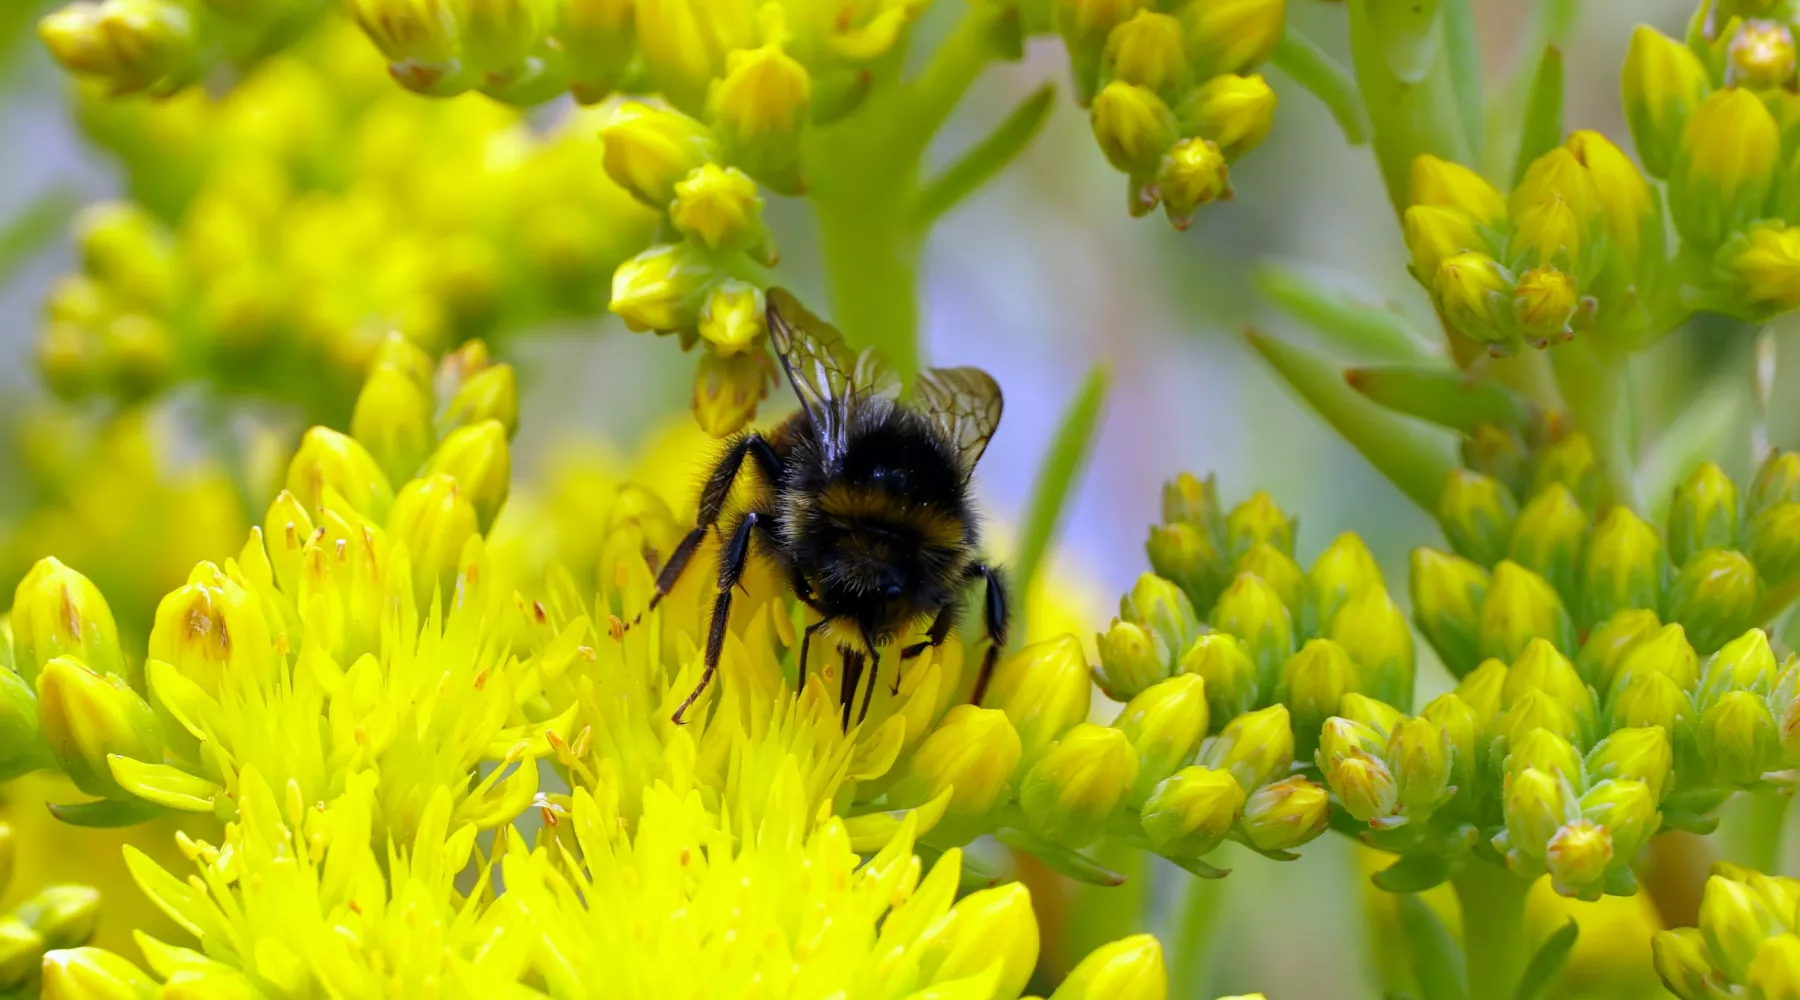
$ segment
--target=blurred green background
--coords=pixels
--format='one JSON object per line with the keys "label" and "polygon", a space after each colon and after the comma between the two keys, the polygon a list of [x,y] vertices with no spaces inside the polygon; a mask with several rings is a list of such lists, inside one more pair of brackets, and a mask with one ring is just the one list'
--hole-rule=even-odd
{"label": "blurred green background", "polygon": [[[936,228],[924,284],[928,353],[935,362],[985,366],[1005,387],[1008,414],[983,462],[982,499],[1002,536],[1018,517],[1058,416],[1092,364],[1110,364],[1114,388],[1091,464],[1065,521],[1053,575],[1101,629],[1143,564],[1142,543],[1163,480],[1178,470],[1215,471],[1228,499],[1265,489],[1302,524],[1297,556],[1304,566],[1341,530],[1360,531],[1397,584],[1411,546],[1435,539],[1433,525],[1277,385],[1241,341],[1241,330],[1257,324],[1293,336],[1254,292],[1253,266],[1271,256],[1329,269],[1370,301],[1391,300],[1423,329],[1431,326],[1429,304],[1408,275],[1397,223],[1369,151],[1348,146],[1321,105],[1270,69],[1282,105],[1271,137],[1233,171],[1237,198],[1206,210],[1187,234],[1174,232],[1160,216],[1128,218],[1123,183],[1095,147],[1082,109],[1061,99],[1042,135],[1014,168]],[[1082,890],[1070,933],[1115,937],[1134,919],[1161,933],[1178,974],[1177,997],[1261,990],[1273,998],[1378,996],[1378,929],[1353,846],[1328,836],[1290,865],[1233,855],[1238,870],[1222,883],[1201,884],[1173,869],[1148,871],[1137,895]],[[32,352],[46,289],[75,263],[66,230],[73,206],[120,193],[119,168],[87,145],[69,115],[68,83],[30,35],[32,0],[3,0],[0,36],[10,39],[0,78],[0,220],[12,219],[56,196],[53,236],[6,265],[0,292],[0,521],[17,521],[30,501],[17,475],[19,428],[43,399]],[[692,359],[613,321],[595,321],[512,339],[501,350],[520,372],[522,404],[518,475],[528,481],[556,446],[571,439],[601,439],[626,450],[687,407]],[[1673,0],[1596,0],[1585,5],[1567,52],[1570,128],[1594,128],[1627,145],[1616,82],[1632,25],[1642,21],[1679,36],[1692,6]],[[1059,41],[1034,39],[1023,62],[993,68],[954,120],[944,145],[956,149],[979,137],[1015,103],[1046,80],[1066,87],[1066,62]],[[769,207],[787,280],[806,292],[821,288],[807,204],[779,200]],[[1476,5],[1491,83],[1508,78],[1527,0],[1483,0]],[[196,458],[206,411],[177,396],[161,415],[175,464]],[[1301,29],[1342,55],[1343,12],[1334,4],[1295,0],[1288,14]],[[1190,892],[1202,892],[1221,925],[1212,960],[1182,952]],[[1704,342],[1675,338],[1651,364],[1679,371]],[[1449,686],[1422,643],[1422,695]],[[1585,947],[1648,948],[1630,929],[1608,946],[1603,935],[1584,936]],[[1656,995],[1639,975],[1595,995]],[[1628,929],[1637,903],[1608,904]],[[764,421],[780,414],[787,401],[778,395],[761,411]],[[696,476],[711,456],[696,454]]]}

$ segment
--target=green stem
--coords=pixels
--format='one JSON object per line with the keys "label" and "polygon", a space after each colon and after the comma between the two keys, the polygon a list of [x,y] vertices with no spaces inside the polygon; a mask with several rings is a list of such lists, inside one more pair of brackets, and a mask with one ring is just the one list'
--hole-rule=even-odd
{"label": "green stem", "polygon": [[1463,941],[1470,988],[1470,1000],[1513,1000],[1529,959],[1524,930],[1525,904],[1532,882],[1494,864],[1472,860],[1451,881],[1458,898],[1463,919]]}
{"label": "green stem", "polygon": [[1231,879],[1185,879],[1186,891],[1172,953],[1171,996],[1211,996],[1205,990],[1209,987],[1214,948],[1231,889]]}
{"label": "green stem", "polygon": [[1397,76],[1388,62],[1383,35],[1369,13],[1372,0],[1349,0],[1350,43],[1355,75],[1369,114],[1373,145],[1391,201],[1399,214],[1410,204],[1410,170],[1415,157],[1428,153],[1461,163],[1469,162],[1468,144],[1459,122],[1459,112],[1446,58],[1441,49],[1434,55],[1431,68],[1422,79],[1410,82]]}
{"label": "green stem", "polygon": [[1597,338],[1589,337],[1549,350],[1563,400],[1577,428],[1590,439],[1602,468],[1608,501],[1636,508],[1635,484],[1631,475],[1636,466],[1631,430],[1631,416],[1627,385],[1627,358],[1601,349]]}
{"label": "green stem", "polygon": [[986,5],[971,6],[916,79],[880,89],[857,112],[831,127],[815,130],[807,142],[809,194],[817,213],[832,316],[852,347],[872,346],[884,354],[903,379],[910,380],[920,367],[918,279],[926,232],[916,213],[922,163],[928,145],[970,85],[999,52],[998,14]]}
{"label": "green stem", "polygon": [[1726,811],[1722,819],[1722,836],[1727,860],[1772,875],[1778,874],[1782,859],[1782,836],[1787,814],[1792,803],[1790,796],[1769,791],[1743,793]]}

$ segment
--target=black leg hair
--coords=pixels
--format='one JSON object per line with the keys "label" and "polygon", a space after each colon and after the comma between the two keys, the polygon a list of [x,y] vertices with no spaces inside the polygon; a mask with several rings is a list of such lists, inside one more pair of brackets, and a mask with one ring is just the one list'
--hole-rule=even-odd
{"label": "black leg hair", "polygon": [[747,513],[733,533],[721,557],[717,594],[705,652],[705,667],[699,683],[673,714],[672,719],[677,725],[682,724],[684,714],[704,691],[716,673],[727,631],[733,589],[738,586],[748,561],[751,539],[764,517],[756,512]]}
{"label": "black leg hair", "polygon": [[810,644],[813,634],[830,624],[833,619],[827,618],[808,626],[803,630],[797,669],[798,675],[796,689],[796,697],[803,693],[807,676],[807,663]]}
{"label": "black leg hair", "polygon": [[985,583],[984,620],[990,645],[985,654],[970,700],[979,705],[984,696],[996,663],[1007,642],[1009,618],[1008,600],[1003,579],[999,571],[985,564],[975,562],[964,572],[967,579],[981,578]]}
{"label": "black leg hair", "polygon": [[623,627],[627,629],[640,623],[645,613],[656,608],[660,602],[676,585],[707,530],[717,524],[746,455],[752,457],[768,482],[774,485],[779,479],[780,461],[767,441],[754,431],[739,439],[714,468],[703,488],[695,527],[684,536],[658,574],[653,594],[646,608]]}

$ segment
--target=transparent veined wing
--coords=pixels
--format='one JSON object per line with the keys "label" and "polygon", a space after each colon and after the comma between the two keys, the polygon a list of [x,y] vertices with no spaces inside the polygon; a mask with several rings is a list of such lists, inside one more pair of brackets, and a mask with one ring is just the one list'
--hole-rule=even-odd
{"label": "transparent veined wing", "polygon": [[849,349],[838,330],[802,306],[792,294],[778,287],[767,291],[767,318],[771,339],[789,379],[814,430],[827,461],[843,453],[855,407],[878,398],[897,397],[900,385],[897,375],[871,347],[858,354]]}
{"label": "transparent veined wing", "polygon": [[919,408],[935,422],[960,455],[965,475],[972,473],[1000,421],[1003,409],[1003,397],[999,386],[987,372],[971,367],[927,369],[919,374],[915,395]]}

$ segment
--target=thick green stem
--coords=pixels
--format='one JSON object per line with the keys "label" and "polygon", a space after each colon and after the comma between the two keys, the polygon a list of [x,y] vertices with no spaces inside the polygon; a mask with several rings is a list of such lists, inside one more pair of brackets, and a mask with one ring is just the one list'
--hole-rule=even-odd
{"label": "thick green stem", "polygon": [[1533,883],[1499,866],[1472,860],[1451,881],[1460,904],[1463,923],[1463,941],[1470,988],[1470,1000],[1513,1000],[1529,959],[1524,929],[1525,902]]}
{"label": "thick green stem", "polygon": [[1232,885],[1230,878],[1214,879],[1186,879],[1185,898],[1181,909],[1176,939],[1172,944],[1171,996],[1211,996],[1203,991],[1210,985],[1213,952]]}
{"label": "thick green stem", "polygon": [[1598,338],[1588,337],[1550,350],[1559,388],[1576,428],[1589,437],[1601,464],[1609,502],[1637,507],[1633,474],[1636,465],[1632,436],[1626,358],[1598,347]]}
{"label": "thick green stem", "polygon": [[1370,120],[1374,147],[1388,192],[1397,213],[1403,213],[1410,201],[1410,173],[1413,160],[1424,153],[1467,164],[1470,158],[1466,133],[1460,126],[1455,90],[1451,83],[1447,59],[1441,48],[1433,55],[1431,66],[1421,79],[1410,81],[1400,78],[1389,63],[1383,35],[1369,12],[1371,0],[1351,0],[1349,14],[1350,40],[1354,71]]}
{"label": "thick green stem", "polygon": [[1782,859],[1782,836],[1787,814],[1792,804],[1791,796],[1769,791],[1742,793],[1722,817],[1721,833],[1727,860],[1772,875],[1778,874]]}
{"label": "thick green stem", "polygon": [[817,212],[832,317],[853,347],[873,346],[883,353],[904,379],[910,379],[920,367],[918,279],[927,228],[917,213],[922,163],[928,145],[964,93],[998,52],[998,13],[977,4],[967,11],[916,79],[884,87],[848,119],[812,134],[806,153],[810,196]]}

